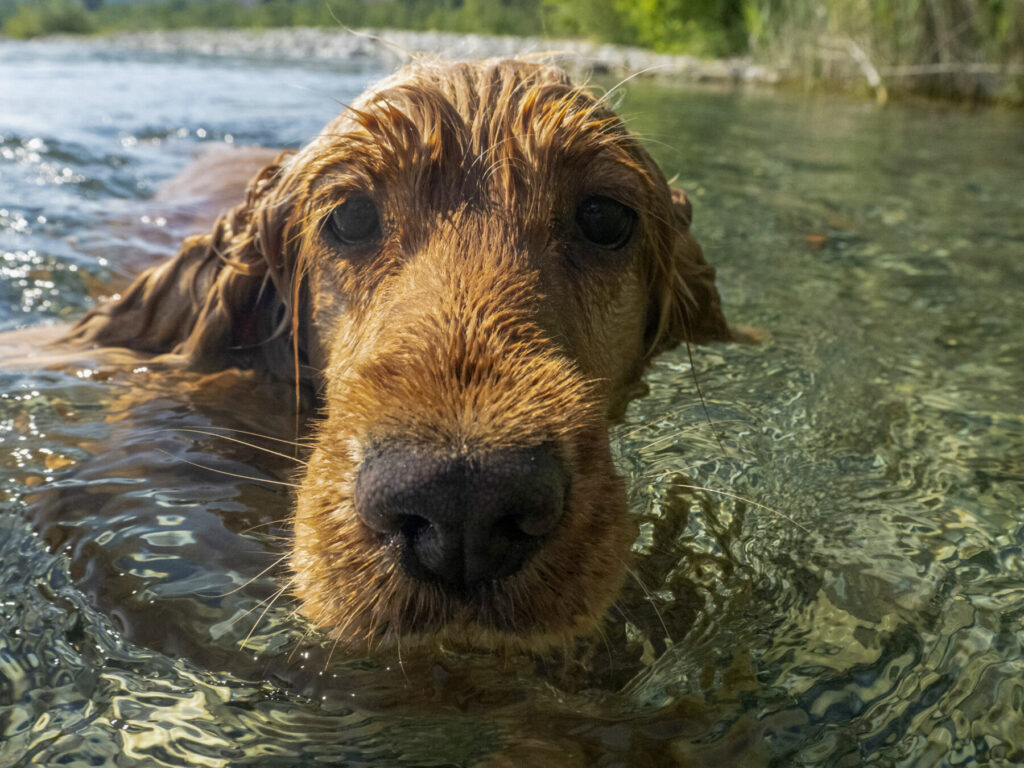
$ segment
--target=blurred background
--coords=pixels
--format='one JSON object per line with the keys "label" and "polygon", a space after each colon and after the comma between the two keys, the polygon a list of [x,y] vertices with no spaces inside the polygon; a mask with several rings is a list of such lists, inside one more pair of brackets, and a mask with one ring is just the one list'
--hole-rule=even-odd
{"label": "blurred background", "polygon": [[1017,0],[743,0],[0,0],[0,30],[11,37],[26,38],[53,33],[81,34],[194,28],[365,27],[565,38],[572,37],[706,57],[748,57],[778,69],[785,81],[802,87],[864,88],[881,97],[894,93],[915,93],[964,99],[1020,102],[1024,93],[1024,4]]}

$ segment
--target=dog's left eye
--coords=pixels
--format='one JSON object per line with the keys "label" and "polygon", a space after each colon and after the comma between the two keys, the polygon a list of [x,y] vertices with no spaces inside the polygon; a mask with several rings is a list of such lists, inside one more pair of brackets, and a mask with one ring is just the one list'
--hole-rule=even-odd
{"label": "dog's left eye", "polygon": [[607,248],[616,249],[624,246],[631,236],[637,218],[634,210],[611,198],[599,195],[595,195],[584,200],[579,206],[576,213],[576,222],[583,236],[592,243]]}
{"label": "dog's left eye", "polygon": [[354,195],[335,208],[330,215],[329,223],[332,231],[342,243],[349,245],[364,244],[379,239],[381,231],[379,216],[377,209],[373,201],[367,195]]}

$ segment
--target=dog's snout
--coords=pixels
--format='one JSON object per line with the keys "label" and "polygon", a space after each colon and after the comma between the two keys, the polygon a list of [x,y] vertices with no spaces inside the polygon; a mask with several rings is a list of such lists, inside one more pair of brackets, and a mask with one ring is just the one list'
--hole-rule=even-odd
{"label": "dog's snout", "polygon": [[467,457],[439,457],[425,450],[403,446],[377,447],[365,457],[357,475],[355,505],[357,513],[367,526],[401,548],[401,563],[408,574],[420,580],[439,583],[451,592],[460,593],[479,584],[499,580],[516,572],[538,550],[545,536],[554,529],[562,515],[569,489],[568,476],[553,445],[544,444],[524,449],[504,449]]}

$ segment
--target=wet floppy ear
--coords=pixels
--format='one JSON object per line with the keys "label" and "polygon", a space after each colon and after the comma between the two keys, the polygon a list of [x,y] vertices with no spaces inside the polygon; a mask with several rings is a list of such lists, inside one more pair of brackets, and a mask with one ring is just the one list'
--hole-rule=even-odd
{"label": "wet floppy ear", "polygon": [[692,216],[692,206],[684,191],[672,189],[672,204],[670,241],[659,263],[655,265],[655,274],[652,283],[651,311],[646,342],[652,354],[674,347],[683,341],[694,343],[708,343],[718,341],[747,341],[745,334],[736,332],[728,326],[721,307],[721,300],[715,285],[716,269],[705,260],[701,247],[690,231]]}
{"label": "wet floppy ear", "polygon": [[282,179],[291,153],[284,153],[250,180],[244,201],[220,216],[209,232],[187,238],[173,259],[143,272],[120,298],[94,308],[70,331],[66,341],[125,347],[145,352],[171,355],[179,362],[201,369],[214,369],[234,365],[259,365],[261,360],[274,371],[274,358],[291,359],[287,335],[289,293],[294,261],[286,252],[286,240],[293,206]]}

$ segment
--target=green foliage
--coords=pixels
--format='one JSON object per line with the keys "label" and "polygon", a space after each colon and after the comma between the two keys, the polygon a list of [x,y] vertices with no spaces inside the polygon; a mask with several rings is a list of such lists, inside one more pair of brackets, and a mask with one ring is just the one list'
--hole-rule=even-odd
{"label": "green foliage", "polygon": [[594,40],[627,45],[631,40],[616,5],[617,0],[545,0],[543,10],[547,34],[587,37]]}
{"label": "green foliage", "polygon": [[548,0],[546,7],[549,22],[548,31],[553,33],[582,35],[601,41],[647,47],[661,51],[687,53],[704,56],[719,56],[740,53],[746,48],[746,35],[743,25],[743,0]]}
{"label": "green foliage", "polygon": [[685,52],[708,56],[730,55],[743,50],[746,41],[743,26],[743,10],[741,0],[615,0],[615,6],[620,16],[632,31],[637,42],[641,45],[664,51]]}
{"label": "green foliage", "polygon": [[324,27],[381,27],[520,35],[544,33],[543,0],[386,0],[264,0],[258,4],[237,0],[157,0],[157,2],[105,4],[92,15],[98,28],[107,31],[201,28],[267,28],[301,26]]}
{"label": "green foliage", "polygon": [[80,0],[37,0],[31,3],[5,4],[2,29],[4,34],[18,38],[27,39],[45,34],[62,33],[82,34],[94,31],[93,21]]}
{"label": "green foliage", "polygon": [[141,3],[105,3],[89,0],[96,10],[85,12],[81,0],[1,0],[0,21],[6,34],[27,37],[58,31],[110,31],[205,28],[317,26],[382,27],[507,35],[585,36],[595,40],[652,47],[661,50],[715,55],[739,52],[745,39],[742,29],[742,0],[525,0],[265,0],[255,3],[238,0],[159,0]]}

